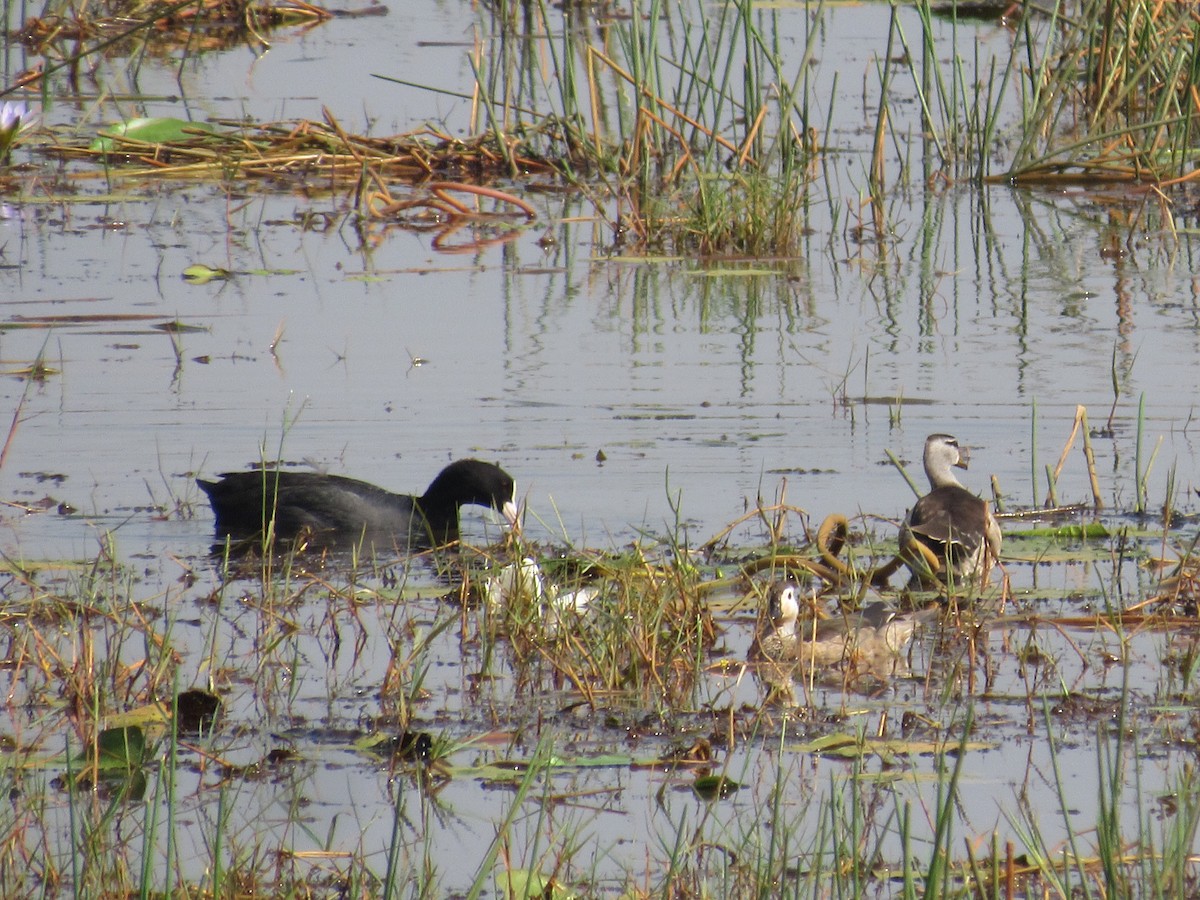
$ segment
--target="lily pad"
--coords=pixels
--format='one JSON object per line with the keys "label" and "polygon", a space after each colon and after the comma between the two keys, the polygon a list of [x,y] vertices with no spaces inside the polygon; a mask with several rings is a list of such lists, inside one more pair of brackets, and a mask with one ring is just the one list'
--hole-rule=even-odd
{"label": "lily pad", "polygon": [[706,800],[726,799],[732,795],[741,788],[740,784],[724,776],[716,775],[706,775],[696,778],[693,784],[693,789],[697,795]]}
{"label": "lily pad", "polygon": [[152,144],[191,143],[215,133],[213,125],[202,122],[193,122],[171,117],[154,117],[152,118],[136,118],[101,132],[88,148],[94,151],[112,152],[116,147],[120,139]]}
{"label": "lily pad", "polygon": [[141,766],[145,756],[145,739],[143,730],[135,725],[105,729],[99,734],[96,744],[96,755],[93,760],[91,748],[86,751],[85,758],[90,763],[94,763],[98,770],[109,770],[132,769]]}
{"label": "lily pad", "polygon": [[221,280],[229,278],[231,273],[225,269],[211,267],[201,264],[194,264],[185,268],[182,273],[182,277],[189,283],[199,285],[215,280]]}
{"label": "lily pad", "polygon": [[1088,523],[1084,524],[1072,524],[1049,527],[1042,527],[1006,532],[1005,539],[1048,538],[1074,540],[1108,538],[1112,533],[1103,523]]}
{"label": "lily pad", "polygon": [[503,872],[499,877],[504,898],[545,898],[545,900],[575,900],[579,895],[567,889],[552,876],[546,875],[539,871],[530,869],[510,869]]}
{"label": "lily pad", "polygon": [[933,741],[878,738],[841,733],[829,735],[789,748],[794,752],[817,754],[849,759],[873,755],[888,759],[900,755],[936,755],[957,753],[961,750],[983,750],[992,749],[994,745],[983,741],[970,741],[965,744],[957,740],[938,742]]}

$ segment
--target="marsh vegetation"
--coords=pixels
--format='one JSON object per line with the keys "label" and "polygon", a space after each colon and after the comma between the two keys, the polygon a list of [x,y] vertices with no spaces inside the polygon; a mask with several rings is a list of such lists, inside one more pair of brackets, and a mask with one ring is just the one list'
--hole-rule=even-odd
{"label": "marsh vegetation", "polygon": [[[0,466],[5,477],[2,755],[10,802],[0,820],[0,892],[7,896],[1174,896],[1195,893],[1198,609],[1191,386],[1198,382],[1193,190],[1197,30],[1188,5],[1082,1],[1059,8],[798,5],[528,2],[331,11],[305,4],[10,5],[3,100],[26,104],[2,120],[4,261],[14,298],[0,323],[9,425]],[[274,546],[246,557],[211,552],[212,523],[192,480],[261,460],[317,463],[385,483],[418,483],[450,453],[498,460],[531,488],[521,535],[474,519],[458,544],[411,555]],[[875,576],[897,555],[899,522],[913,498],[902,476],[927,433],[948,428],[982,445],[968,486],[994,501],[1006,538],[994,578],[927,590]],[[896,610],[936,609],[889,672],[808,666],[783,698],[746,665],[769,583],[788,574],[831,616],[881,600]],[[443,25],[458,83],[361,69],[294,119],[198,86],[248,51],[263,82],[290,47],[296,69],[355,59],[400,19],[405,53],[424,16]],[[358,110],[364,81],[425,103],[390,135]],[[312,44],[336,27],[358,29],[347,46]]]}

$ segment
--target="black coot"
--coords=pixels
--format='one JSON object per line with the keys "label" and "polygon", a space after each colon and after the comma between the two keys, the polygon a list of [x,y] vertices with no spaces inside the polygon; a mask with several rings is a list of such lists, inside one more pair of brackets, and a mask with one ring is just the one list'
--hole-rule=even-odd
{"label": "black coot", "polygon": [[385,540],[402,548],[448,543],[459,538],[458,510],[461,505],[472,504],[491,507],[503,513],[510,525],[517,523],[514,479],[495,464],[464,458],[445,467],[421,497],[396,494],[362,481],[334,475],[264,469],[222,474],[219,481],[196,480],[207,495],[216,517],[216,532],[240,539],[261,535],[273,518],[275,537],[286,539],[307,535],[324,541],[349,542],[365,539],[378,543]]}

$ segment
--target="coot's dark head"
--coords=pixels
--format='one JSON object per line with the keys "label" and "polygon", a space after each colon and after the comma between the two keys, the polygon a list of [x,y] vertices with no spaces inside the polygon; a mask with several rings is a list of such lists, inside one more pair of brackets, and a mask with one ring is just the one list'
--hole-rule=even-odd
{"label": "coot's dark head", "polygon": [[511,527],[517,525],[518,515],[515,499],[515,480],[499,466],[476,459],[464,459],[453,462],[442,470],[417,503],[435,533],[452,526],[456,531],[458,507],[471,504],[491,507],[502,513]]}

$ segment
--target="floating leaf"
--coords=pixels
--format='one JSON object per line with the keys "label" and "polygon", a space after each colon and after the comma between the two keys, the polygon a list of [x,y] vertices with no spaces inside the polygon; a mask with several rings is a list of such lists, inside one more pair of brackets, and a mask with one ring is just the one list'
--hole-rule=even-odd
{"label": "floating leaf", "polygon": [[642,768],[672,766],[671,761],[655,758],[637,758],[622,754],[598,754],[593,756],[568,758],[553,756],[548,759],[528,760],[506,759],[475,766],[461,766],[447,767],[446,774],[453,776],[480,778],[489,781],[510,781],[522,779],[532,766],[540,771],[570,769],[609,768]]}
{"label": "floating leaf", "polygon": [[[1022,551],[1018,553],[1014,546],[1011,553],[1007,546],[1003,553],[1003,560],[1008,561],[1029,562],[1042,564],[1059,563],[1083,563],[1111,559],[1111,550],[1105,545],[1095,544],[1088,546],[1076,545],[1070,548],[1053,539],[1033,539],[1020,545]],[[1141,554],[1132,546],[1127,552],[1127,558],[1132,559],[1136,558]],[[1056,595],[1062,597],[1061,591]]]}
{"label": "floating leaf", "polygon": [[351,746],[356,750],[360,752],[369,752],[381,747],[385,750],[390,749],[391,742],[394,740],[394,736],[381,732],[373,732],[362,736],[352,741]]}
{"label": "floating leaf", "polygon": [[40,363],[35,363],[28,366],[1,371],[0,375],[8,376],[25,377],[40,379],[55,375],[60,374],[59,370],[51,368]]}
{"label": "floating leaf", "polygon": [[97,738],[96,747],[97,754],[94,760],[90,758],[91,748],[87,751],[88,762],[93,764],[100,770],[132,769],[141,766],[145,755],[145,738],[142,729],[135,725],[104,729]]}
{"label": "floating leaf", "polygon": [[358,738],[351,745],[360,752],[371,752],[377,754],[388,754],[407,759],[429,762],[435,745],[433,736],[426,732],[404,731],[397,735],[377,732]]}
{"label": "floating leaf", "polygon": [[182,276],[188,283],[200,285],[208,283],[209,281],[229,278],[231,274],[228,270],[210,267],[200,264],[193,264],[183,270]]}
{"label": "floating leaf", "polygon": [[734,794],[742,785],[724,776],[716,775],[706,775],[696,778],[693,784],[693,790],[703,799],[708,800],[725,799]]}
{"label": "floating leaf", "polygon": [[526,869],[508,869],[499,876],[500,885],[503,891],[503,896],[509,898],[542,898],[542,900],[575,900],[579,895],[563,886],[553,877],[536,870]]}
{"label": "floating leaf", "polygon": [[879,756],[887,760],[900,755],[939,755],[967,750],[983,750],[992,749],[994,745],[986,742],[974,741],[964,744],[957,740],[940,742],[936,741],[878,738],[841,733],[825,736],[790,748],[793,752],[808,753],[851,759],[872,755]]}
{"label": "floating leaf", "polygon": [[1027,529],[1015,532],[1005,532],[1005,539],[1013,538],[1017,539],[1046,537],[1060,539],[1076,540],[1085,539],[1100,539],[1109,537],[1111,533],[1107,527],[1100,523],[1085,523]]}
{"label": "floating leaf", "polygon": [[771,276],[783,274],[783,269],[759,267],[747,267],[743,268],[718,268],[690,271],[686,274],[696,277],[713,278],[744,277],[754,277]]}
{"label": "floating leaf", "polygon": [[199,332],[206,332],[210,330],[203,326],[189,325],[177,320],[153,324],[151,328],[173,334]]}
{"label": "floating leaf", "polygon": [[300,274],[302,270],[296,269],[272,269],[258,268],[241,271],[240,274],[247,275],[273,276],[278,275],[293,275]]}
{"label": "floating leaf", "polygon": [[847,746],[860,747],[863,741],[859,736],[846,733],[837,733],[822,736],[807,743],[793,748],[796,752],[817,753],[825,753],[840,749]]}
{"label": "floating leaf", "polygon": [[169,703],[165,709],[160,703],[151,704],[127,710],[107,716],[105,722],[109,730],[117,730],[133,726],[140,728],[166,725],[169,720]]}
{"label": "floating leaf", "polygon": [[188,143],[215,133],[213,125],[202,122],[193,122],[171,117],[157,117],[153,118],[136,118],[102,131],[89,147],[92,151],[112,152],[120,138],[151,144]]}

